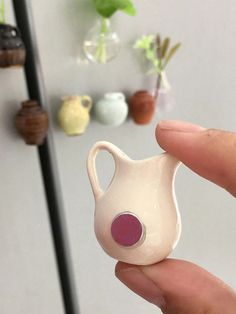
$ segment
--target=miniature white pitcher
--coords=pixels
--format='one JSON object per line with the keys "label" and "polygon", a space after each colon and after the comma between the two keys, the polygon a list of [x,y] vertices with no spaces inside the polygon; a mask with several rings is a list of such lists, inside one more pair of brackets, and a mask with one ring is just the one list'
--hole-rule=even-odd
{"label": "miniature white pitcher", "polygon": [[[94,194],[96,206],[95,211],[95,221],[94,226],[97,239],[107,254],[116,259],[128,263],[139,265],[148,265],[161,261],[169,255],[176,245],[179,239],[181,231],[181,222],[176,200],[173,183],[175,175],[179,162],[176,158],[166,153],[148,159],[135,161],[131,159],[115,146],[111,143],[102,141],[95,144],[92,148],[89,153],[87,164],[88,173]],[[97,174],[95,161],[97,154],[101,150],[105,150],[112,154],[115,162],[115,172],[112,180],[106,191],[101,190]]]}

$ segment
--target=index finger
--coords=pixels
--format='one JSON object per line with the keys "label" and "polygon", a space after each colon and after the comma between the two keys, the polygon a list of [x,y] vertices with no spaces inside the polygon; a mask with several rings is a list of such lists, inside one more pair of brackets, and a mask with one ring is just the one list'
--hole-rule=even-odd
{"label": "index finger", "polygon": [[163,149],[180,160],[188,167],[201,176],[211,181],[224,188],[236,197],[236,133],[213,129],[206,129],[199,126],[184,122],[171,120],[166,120],[159,123],[156,129],[156,137],[159,144]]}

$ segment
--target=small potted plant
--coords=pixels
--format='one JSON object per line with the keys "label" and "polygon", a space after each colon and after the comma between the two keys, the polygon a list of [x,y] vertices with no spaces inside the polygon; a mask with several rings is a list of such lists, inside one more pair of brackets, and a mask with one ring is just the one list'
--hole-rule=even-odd
{"label": "small potted plant", "polygon": [[8,24],[6,24],[5,19],[5,9],[4,0],[0,0],[0,68],[4,68],[16,66],[20,66],[24,65],[26,53],[24,44],[22,40],[20,32],[18,28]]}
{"label": "small potted plant", "polygon": [[86,57],[91,61],[104,64],[110,61],[115,58],[118,54],[120,50],[120,40],[117,34],[112,30],[110,20],[113,15],[118,11],[121,11],[129,15],[134,16],[136,13],[134,6],[131,0],[92,0],[94,4],[96,11],[100,17],[98,21],[92,29],[88,33],[85,38],[83,47]]}
{"label": "small potted plant", "polygon": [[163,84],[167,89],[170,88],[168,82],[166,78],[165,70],[170,61],[181,45],[182,44],[178,43],[171,47],[171,41],[169,37],[165,38],[162,40],[160,35],[158,33],[155,37],[154,35],[143,36],[136,41],[134,48],[141,50],[144,54],[145,58],[151,66],[147,74],[153,74],[157,75],[156,85],[154,89],[154,93],[152,94],[145,90],[138,91],[131,97],[129,102],[131,115],[136,123],[141,124],[146,124],[150,122],[152,118],[155,111],[155,105],[158,98],[160,89]]}

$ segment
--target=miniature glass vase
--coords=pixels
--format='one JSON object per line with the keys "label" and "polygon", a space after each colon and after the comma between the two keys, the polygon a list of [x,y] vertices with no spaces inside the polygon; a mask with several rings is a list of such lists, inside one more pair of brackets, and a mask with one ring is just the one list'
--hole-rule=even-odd
{"label": "miniature glass vase", "polygon": [[156,100],[157,110],[163,112],[161,113],[166,113],[170,111],[174,108],[176,103],[175,98],[173,94],[172,88],[167,78],[166,73],[164,70],[160,75],[160,83],[157,91]]}
{"label": "miniature glass vase", "polygon": [[117,34],[112,30],[110,20],[106,18],[100,18],[95,25],[87,34],[84,41],[83,48],[85,54],[88,59],[93,62],[98,63],[104,64],[110,61],[115,58],[118,54],[120,50],[121,45],[120,40]]}

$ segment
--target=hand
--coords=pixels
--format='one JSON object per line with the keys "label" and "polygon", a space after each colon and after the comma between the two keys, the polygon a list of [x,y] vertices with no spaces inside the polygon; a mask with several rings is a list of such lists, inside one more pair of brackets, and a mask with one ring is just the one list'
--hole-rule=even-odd
{"label": "hand", "polygon": [[[161,308],[162,312],[168,314],[236,314],[236,295],[233,290],[217,278],[201,268],[189,262],[172,259],[167,259],[159,263],[149,266],[135,266],[119,262],[116,267],[116,276],[127,286],[136,293]],[[232,133],[213,129],[208,130],[198,126],[178,121],[163,121],[157,126],[156,135],[157,141],[164,150],[181,160],[184,164],[201,176],[215,183],[224,188],[234,196],[236,196],[236,133]]]}

